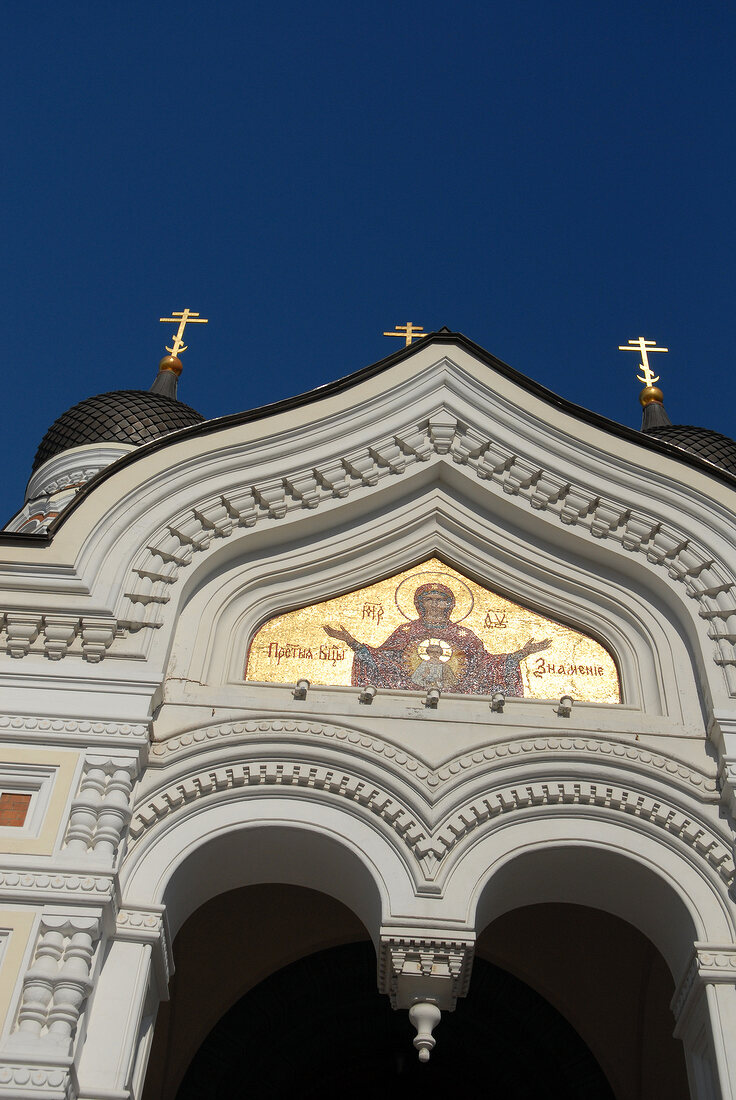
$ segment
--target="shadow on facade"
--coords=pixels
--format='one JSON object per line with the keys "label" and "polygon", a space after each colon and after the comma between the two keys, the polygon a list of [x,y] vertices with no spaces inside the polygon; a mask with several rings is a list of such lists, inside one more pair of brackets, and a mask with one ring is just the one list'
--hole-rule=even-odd
{"label": "shadow on facade", "polygon": [[527,985],[490,963],[477,959],[468,997],[458,1003],[456,1012],[445,1014],[436,1032],[437,1045],[428,1064],[421,1065],[412,1046],[413,1030],[405,1012],[393,1012],[387,998],[376,991],[374,950],[368,942],[329,949],[299,961],[271,976],[240,1000],[212,1030],[195,1057],[178,1092],[177,1100],[212,1100],[254,1095],[282,1100],[295,1097],[407,1097],[450,1096],[460,1087],[476,1095],[495,1095],[508,1100],[544,1096],[554,1100],[613,1100],[614,1094],[588,1048],[559,1012]]}
{"label": "shadow on facade", "polygon": [[298,887],[267,885],[241,888],[212,898],[186,921],[175,941],[176,970],[170,1003],[161,1006],[143,1100],[211,1100],[243,1096],[284,1097],[442,1096],[462,1086],[485,1096],[638,1100],[685,1100],[689,1096],[682,1045],[672,1038],[672,980],[663,958],[640,932],[617,917],[581,906],[558,904],[527,906],[496,919],[479,937],[470,991],[454,1013],[445,1013],[436,1032],[437,1044],[428,1065],[419,1065],[412,1043],[414,1032],[404,1011],[393,1012],[386,997],[377,992],[375,951],[364,927],[349,909],[322,893]]}

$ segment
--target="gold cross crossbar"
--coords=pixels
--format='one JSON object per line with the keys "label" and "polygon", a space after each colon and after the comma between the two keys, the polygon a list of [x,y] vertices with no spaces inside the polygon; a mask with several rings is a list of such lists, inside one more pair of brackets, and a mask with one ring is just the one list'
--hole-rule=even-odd
{"label": "gold cross crossbar", "polygon": [[165,323],[179,323],[178,331],[173,339],[173,347],[166,346],[166,350],[175,356],[186,350],[188,346],[183,345],[183,335],[185,327],[188,323],[208,323],[208,319],[201,318],[199,314],[191,311],[187,308],[182,311],[173,311],[172,317],[160,318],[160,322]]}
{"label": "gold cross crossbar", "polygon": [[627,351],[638,351],[641,355],[642,360],[640,364],[644,377],[637,375],[637,379],[646,385],[651,386],[659,380],[659,376],[655,376],[649,364],[648,355],[651,352],[668,352],[668,349],[663,347],[656,347],[656,340],[647,340],[642,336],[628,341],[628,345],[623,346],[619,346],[618,350]]}
{"label": "gold cross crossbar", "polygon": [[410,346],[414,338],[418,339],[428,334],[423,331],[423,326],[415,326],[412,322],[408,321],[403,325],[399,325],[395,326],[396,331],[384,332],[383,335],[393,337],[405,337],[405,346]]}

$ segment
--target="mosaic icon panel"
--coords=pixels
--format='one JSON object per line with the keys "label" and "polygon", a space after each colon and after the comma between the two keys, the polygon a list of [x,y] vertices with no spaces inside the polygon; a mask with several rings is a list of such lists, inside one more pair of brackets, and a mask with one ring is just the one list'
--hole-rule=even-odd
{"label": "mosaic icon panel", "polygon": [[434,557],[425,563],[357,591],[272,618],[257,631],[251,643],[245,674],[247,681],[291,683],[302,677],[317,685],[374,686],[381,689],[425,692],[431,688],[464,695],[488,695],[500,690],[510,697],[557,698],[567,693],[577,700],[613,704],[622,701],[617,670],[612,655],[597,641],[508,600],[463,576]]}

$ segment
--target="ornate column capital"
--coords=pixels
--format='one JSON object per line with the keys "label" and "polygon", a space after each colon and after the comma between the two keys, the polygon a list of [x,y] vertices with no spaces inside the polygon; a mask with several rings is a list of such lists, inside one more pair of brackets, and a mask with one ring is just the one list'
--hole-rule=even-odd
{"label": "ornate column capital", "polygon": [[677,1022],[678,1030],[703,988],[708,985],[728,984],[736,986],[736,944],[719,945],[699,942],[694,945],[694,951],[689,964],[676,989],[671,1002],[671,1009]]}
{"label": "ornate column capital", "polygon": [[381,935],[379,957],[379,989],[390,997],[394,1009],[406,1009],[419,1002],[433,1002],[440,1010],[453,1011],[458,997],[466,996],[470,979],[475,938],[472,934],[449,933],[445,938],[439,932],[403,931],[387,930]]}
{"label": "ornate column capital", "polygon": [[114,935],[115,939],[151,945],[153,965],[161,999],[168,999],[169,982],[174,970],[172,944],[164,906],[135,906],[124,904],[118,913]]}

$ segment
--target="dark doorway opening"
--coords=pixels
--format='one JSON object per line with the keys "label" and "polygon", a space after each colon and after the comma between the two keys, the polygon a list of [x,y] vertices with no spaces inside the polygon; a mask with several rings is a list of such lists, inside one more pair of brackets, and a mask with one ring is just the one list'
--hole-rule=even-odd
{"label": "dark doorway opening", "polygon": [[419,1064],[412,1042],[414,1034],[406,1012],[393,1012],[387,998],[376,991],[376,961],[372,944],[356,943],[325,950],[298,961],[274,973],[240,999],[216,1024],[195,1056],[178,1091],[177,1100],[237,1100],[241,1097],[281,1100],[306,1097],[334,1098],[420,1097],[451,1096],[460,1088],[484,1097],[514,1100],[542,1097],[548,1100],[615,1100],[612,1090],[588,1047],[561,1014],[529,986],[493,964],[476,958],[468,997],[459,1001],[455,1013],[445,1013],[435,1033],[437,1045],[428,1064]]}

